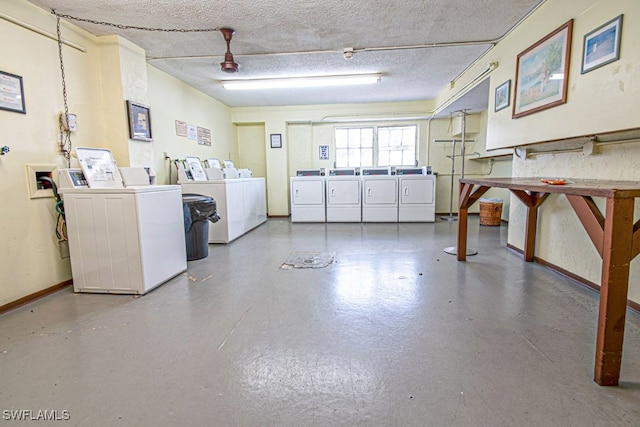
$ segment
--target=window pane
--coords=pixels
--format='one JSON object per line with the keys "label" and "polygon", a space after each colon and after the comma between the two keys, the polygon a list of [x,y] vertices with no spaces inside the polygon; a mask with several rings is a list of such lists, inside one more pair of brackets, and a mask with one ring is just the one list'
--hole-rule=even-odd
{"label": "window pane", "polygon": [[359,148],[360,146],[360,139],[358,138],[351,138],[350,136],[348,143],[349,148],[353,149],[354,148]]}
{"label": "window pane", "polygon": [[373,166],[373,150],[372,148],[370,149],[362,149],[361,152],[362,153],[361,158],[361,165],[359,166],[369,167]]}
{"label": "window pane", "polygon": [[390,166],[389,159],[389,151],[380,151],[378,157],[378,166]]}
{"label": "window pane", "polygon": [[411,166],[415,165],[415,157],[414,152],[408,150],[404,150],[403,153],[403,161],[402,165],[405,166]]}
{"label": "window pane", "polygon": [[386,128],[379,128],[378,133],[378,142],[380,147],[387,147],[389,144],[389,130]]}
{"label": "window pane", "polygon": [[343,148],[347,146],[347,143],[348,133],[346,129],[335,129],[335,131],[336,147]]}
{"label": "window pane", "polygon": [[353,141],[359,141],[360,139],[360,129],[356,128],[349,128],[348,131],[348,138],[350,143]]}
{"label": "window pane", "polygon": [[351,167],[359,167],[360,165],[360,151],[358,150],[349,150],[348,155],[348,166]]}
{"label": "window pane", "polygon": [[348,151],[345,149],[336,149],[336,167],[347,167],[348,165]]}
{"label": "window pane", "polygon": [[362,140],[368,140],[373,141],[373,128],[363,128],[362,131]]}
{"label": "window pane", "polygon": [[394,150],[390,151],[390,165],[398,165],[398,166],[402,165],[402,151],[398,150]]}

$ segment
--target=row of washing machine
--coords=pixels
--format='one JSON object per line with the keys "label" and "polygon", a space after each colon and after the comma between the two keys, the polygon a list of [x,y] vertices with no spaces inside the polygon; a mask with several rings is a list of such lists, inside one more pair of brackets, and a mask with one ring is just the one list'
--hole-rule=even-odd
{"label": "row of washing machine", "polygon": [[363,168],[359,171],[353,168],[339,169],[330,169],[326,175],[320,170],[299,170],[296,176],[290,179],[291,191],[291,222],[435,222],[435,175],[427,173],[427,167],[420,168],[397,168],[393,175],[391,168]]}

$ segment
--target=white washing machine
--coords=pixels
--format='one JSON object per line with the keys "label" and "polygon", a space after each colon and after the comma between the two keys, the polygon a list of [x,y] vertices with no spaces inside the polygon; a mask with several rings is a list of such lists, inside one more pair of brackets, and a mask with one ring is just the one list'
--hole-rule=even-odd
{"label": "white washing machine", "polygon": [[435,175],[426,173],[426,167],[420,168],[398,168],[396,172],[398,181],[399,194],[398,217],[399,222],[435,222],[435,196],[436,186]]}
{"label": "white washing machine", "polygon": [[291,217],[291,222],[326,222],[325,179],[320,169],[316,170],[299,170],[295,177],[290,177]]}
{"label": "white washing machine", "polygon": [[61,188],[59,192],[63,194],[74,288],[74,292],[144,294],[187,269],[183,207],[180,187],[176,185],[147,185],[131,187],[125,188],[121,176],[110,151],[90,148],[77,148],[76,150],[82,169],[65,169],[59,171]]}
{"label": "white washing machine", "polygon": [[391,168],[362,168],[361,172],[362,188],[362,222],[398,222],[398,186],[397,177],[391,174]]}
{"label": "white washing machine", "polygon": [[342,169],[330,169],[326,177],[326,222],[361,222],[362,207],[361,200],[361,181],[354,168],[346,168]]}

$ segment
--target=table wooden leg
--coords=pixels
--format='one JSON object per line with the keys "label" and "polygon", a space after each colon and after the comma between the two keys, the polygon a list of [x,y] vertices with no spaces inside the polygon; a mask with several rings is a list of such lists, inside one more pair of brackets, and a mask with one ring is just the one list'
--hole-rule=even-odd
{"label": "table wooden leg", "polygon": [[524,253],[524,259],[526,262],[530,262],[534,261],[535,247],[536,233],[537,225],[538,207],[527,207],[527,212],[525,228]]}
{"label": "table wooden leg", "polygon": [[468,208],[459,207],[458,212],[458,228],[457,251],[457,261],[465,261],[467,252],[467,244],[468,222]]}
{"label": "table wooden leg", "polygon": [[473,192],[474,186],[473,184],[464,184],[460,183],[460,192],[458,208],[458,225],[457,248],[457,261],[466,261],[467,249],[468,216],[468,210],[482,195],[488,191],[490,187],[480,186]]}
{"label": "table wooden leg", "polygon": [[526,192],[522,190],[515,190],[511,189],[512,193],[526,205],[527,209],[527,215],[525,227],[524,256],[525,261],[530,262],[534,261],[536,232],[537,223],[538,209],[549,195],[549,193],[533,192]]}
{"label": "table wooden leg", "polygon": [[618,386],[622,354],[624,334],[630,262],[632,258],[633,238],[633,225],[634,199],[612,199],[607,199],[603,241],[602,262],[602,273],[596,350],[594,379],[597,384],[604,386]]}

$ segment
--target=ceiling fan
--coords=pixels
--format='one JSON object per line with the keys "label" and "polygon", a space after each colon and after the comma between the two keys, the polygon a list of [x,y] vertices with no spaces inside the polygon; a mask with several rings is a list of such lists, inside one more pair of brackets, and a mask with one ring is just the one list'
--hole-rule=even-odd
{"label": "ceiling fan", "polygon": [[238,72],[238,64],[234,62],[233,55],[230,50],[230,44],[232,37],[235,32],[233,29],[227,28],[221,28],[220,30],[222,33],[227,45],[227,50],[225,54],[224,61],[220,63],[222,72],[233,73]]}

